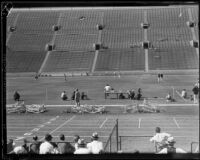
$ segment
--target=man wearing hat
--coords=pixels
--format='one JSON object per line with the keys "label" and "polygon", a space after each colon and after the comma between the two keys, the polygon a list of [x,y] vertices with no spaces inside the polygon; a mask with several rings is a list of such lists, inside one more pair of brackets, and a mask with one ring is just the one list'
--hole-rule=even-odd
{"label": "man wearing hat", "polygon": [[41,142],[38,141],[38,138],[35,134],[33,137],[33,141],[30,145],[30,150],[29,148],[30,151],[29,152],[33,154],[39,154],[39,149]]}
{"label": "man wearing hat", "polygon": [[94,132],[92,136],[92,142],[88,143],[87,146],[90,150],[92,154],[98,154],[102,152],[103,150],[103,143],[100,141],[98,141],[99,137],[97,132]]}
{"label": "man wearing hat", "polygon": [[51,145],[52,136],[50,134],[46,134],[45,137],[45,141],[40,145],[39,154],[49,154],[54,153],[54,148],[52,144]]}
{"label": "man wearing hat", "polygon": [[59,135],[61,142],[58,142],[57,146],[58,144],[58,147],[59,153],[61,154],[74,153],[75,149],[69,142],[65,142],[65,138],[64,134],[60,134],[60,137]]}
{"label": "man wearing hat", "polygon": [[156,127],[155,132],[156,133],[155,136],[153,136],[150,140],[150,142],[154,142],[156,146],[156,148],[157,146],[159,150],[163,149],[166,145],[165,142],[167,139],[167,138],[171,136],[170,134],[163,132],[161,132],[161,128],[160,127]]}
{"label": "man wearing hat", "polygon": [[159,153],[159,154],[163,154],[178,153],[185,153],[187,152],[180,148],[175,148],[174,145],[176,143],[173,137],[170,137],[168,138],[166,143],[168,144],[166,148],[162,149]]}
{"label": "man wearing hat", "polygon": [[73,153],[76,154],[90,154],[91,153],[89,149],[88,149],[84,140],[85,139],[79,139],[78,142],[78,149]]}

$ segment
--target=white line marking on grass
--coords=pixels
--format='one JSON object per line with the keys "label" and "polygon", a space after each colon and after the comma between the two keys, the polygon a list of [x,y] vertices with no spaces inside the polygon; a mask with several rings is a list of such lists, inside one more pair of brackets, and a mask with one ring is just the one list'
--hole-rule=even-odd
{"label": "white line marking on grass", "polygon": [[180,129],[180,127],[175,118],[174,116],[173,119],[178,129],[179,127]]}
{"label": "white line marking on grass", "polygon": [[[57,128],[50,132],[50,134],[51,134],[65,125],[69,122],[76,117],[75,115],[73,116],[62,124],[57,127]],[[44,135],[40,140],[40,141],[44,139]]]}
{"label": "white line marking on grass", "polygon": [[137,119],[139,120],[138,128],[140,128],[141,124],[141,118]]}
{"label": "white line marking on grass", "polygon": [[102,128],[104,124],[105,124],[108,119],[109,118],[106,118],[103,123],[98,127],[101,128]]}

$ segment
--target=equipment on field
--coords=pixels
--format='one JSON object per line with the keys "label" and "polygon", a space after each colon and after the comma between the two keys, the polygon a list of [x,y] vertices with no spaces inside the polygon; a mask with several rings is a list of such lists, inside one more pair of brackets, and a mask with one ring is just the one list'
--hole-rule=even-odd
{"label": "equipment on field", "polygon": [[160,113],[162,110],[157,106],[159,105],[153,104],[148,103],[146,99],[145,99],[143,103],[142,104],[138,104],[138,103],[125,106],[124,114],[125,113]]}
{"label": "equipment on field", "polygon": [[87,105],[83,105],[81,106],[73,106],[66,112],[71,113],[90,113],[94,114],[97,113],[101,113],[99,114],[105,113],[105,107],[103,106]]}
{"label": "equipment on field", "polygon": [[37,104],[27,105],[24,104],[24,100],[23,102],[20,103],[20,102],[15,103],[17,104],[7,105],[6,110],[7,108],[7,113],[28,113],[26,112],[35,113],[42,113],[46,111],[45,105],[42,104],[42,105]]}

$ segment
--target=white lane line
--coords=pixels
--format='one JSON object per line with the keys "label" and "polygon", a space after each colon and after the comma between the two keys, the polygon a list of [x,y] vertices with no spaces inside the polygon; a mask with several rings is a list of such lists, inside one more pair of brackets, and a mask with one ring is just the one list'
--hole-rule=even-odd
{"label": "white lane line", "polygon": [[178,129],[179,127],[180,129],[180,127],[175,118],[174,116],[173,119]]}
{"label": "white lane line", "polygon": [[[57,127],[57,128],[50,132],[50,134],[51,134],[65,125],[73,119],[75,118],[75,115],[73,116],[62,124]],[[44,139],[44,135],[40,140],[40,141]]]}
{"label": "white lane line", "polygon": [[101,128],[102,128],[104,124],[105,124],[108,119],[109,118],[106,118],[103,123],[98,127]]}
{"label": "white lane line", "polygon": [[141,118],[137,119],[139,120],[138,127],[139,129],[141,126]]}

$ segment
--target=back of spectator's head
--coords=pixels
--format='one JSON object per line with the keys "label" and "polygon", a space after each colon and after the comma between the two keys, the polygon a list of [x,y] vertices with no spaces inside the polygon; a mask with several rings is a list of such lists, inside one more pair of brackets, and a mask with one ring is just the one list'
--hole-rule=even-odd
{"label": "back of spectator's head", "polygon": [[28,143],[27,139],[25,139],[23,140],[24,144],[27,144]]}
{"label": "back of spectator's head", "polygon": [[85,143],[84,139],[79,139],[78,142],[78,147],[79,147],[83,148],[86,147],[86,143]]}
{"label": "back of spectator's head", "polygon": [[97,132],[94,132],[92,135],[92,139],[95,140],[97,140],[99,137]]}
{"label": "back of spectator's head", "polygon": [[75,90],[78,91],[78,88]]}
{"label": "back of spectator's head", "polygon": [[52,137],[48,132],[45,136],[45,140],[47,141],[51,141],[52,139]]}
{"label": "back of spectator's head", "polygon": [[62,139],[64,142],[65,138],[64,134],[60,134],[59,136],[61,141]]}
{"label": "back of spectator's head", "polygon": [[23,154],[27,153],[24,147],[20,146],[16,146],[18,147],[15,147],[13,151],[14,151],[15,154]]}
{"label": "back of spectator's head", "polygon": [[80,136],[78,135],[74,135],[74,142],[77,143],[80,138]]}
{"label": "back of spectator's head", "polygon": [[13,143],[13,139],[9,139],[8,142],[9,143]]}
{"label": "back of spectator's head", "polygon": [[33,141],[34,139],[35,141],[39,139],[38,138],[35,134],[33,137]]}
{"label": "back of spectator's head", "polygon": [[161,132],[161,128],[160,127],[156,127],[155,131],[156,133],[160,133]]}

